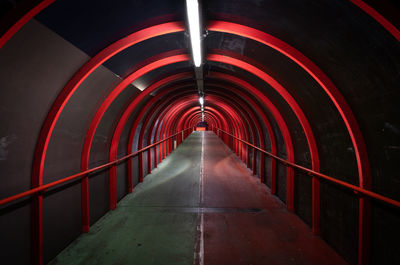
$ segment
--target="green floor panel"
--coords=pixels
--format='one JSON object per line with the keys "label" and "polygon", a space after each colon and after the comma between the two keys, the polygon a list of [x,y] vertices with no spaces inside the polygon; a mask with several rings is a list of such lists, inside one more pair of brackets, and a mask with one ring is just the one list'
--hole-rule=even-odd
{"label": "green floor panel", "polygon": [[51,264],[144,264],[193,264],[193,257],[196,233],[197,213],[175,213],[159,211],[142,213],[143,212],[136,212],[128,207],[123,207],[101,219],[91,232],[81,236],[58,256]]}
{"label": "green floor panel", "polygon": [[127,264],[144,265],[157,264],[192,265],[193,262],[197,232],[198,213],[194,211],[186,211],[185,207],[198,207],[200,198],[200,177],[201,133],[193,133],[169,156],[149,175],[145,177],[144,182],[135,187],[133,192],[120,201],[116,210],[108,213],[92,226],[90,232],[79,237],[53,260],[49,264],[65,265],[69,264],[80,265],[102,264],[107,265]]}

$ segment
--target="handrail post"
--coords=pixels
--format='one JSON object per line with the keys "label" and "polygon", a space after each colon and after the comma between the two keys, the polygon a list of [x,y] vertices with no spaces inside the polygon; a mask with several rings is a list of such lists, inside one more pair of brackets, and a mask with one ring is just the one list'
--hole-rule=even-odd
{"label": "handrail post", "polygon": [[163,143],[164,147],[163,145],[164,148],[163,149],[163,159],[165,159],[167,155],[167,141],[164,140]]}
{"label": "handrail post", "polygon": [[[256,175],[257,173],[257,168],[256,164],[257,160],[257,153],[255,148],[253,148],[252,151],[252,156],[253,158],[252,163],[252,167],[253,175]],[[261,180],[261,177],[260,178]]]}
{"label": "handrail post", "polygon": [[152,168],[151,152],[151,148],[150,147],[147,151],[147,156],[148,162],[147,160],[148,164],[147,162],[148,166],[148,174],[151,174]]}
{"label": "handrail post", "polygon": [[359,226],[358,237],[358,265],[366,265],[370,264],[370,260],[371,238],[371,204],[370,199],[365,197],[362,194],[359,200],[359,218],[358,222]]}
{"label": "handrail post", "polygon": [[35,265],[43,265],[43,196],[41,192],[35,196],[33,200],[32,219],[32,263]]}
{"label": "handrail post", "polygon": [[276,195],[277,191],[276,193],[276,167],[277,169],[276,164],[277,162],[275,158],[271,157],[270,160],[271,158],[271,167],[273,171],[273,173],[271,170],[271,194]]}
{"label": "handrail post", "polygon": [[139,163],[138,167],[139,165],[139,182],[143,182],[143,156],[141,151],[139,154],[138,165]]}
{"label": "handrail post", "polygon": [[[157,146],[159,145],[155,145],[153,150],[154,164],[154,168],[157,168],[157,162],[158,164],[157,160],[158,156],[157,158]],[[157,138],[154,138],[154,142],[155,140]]]}
{"label": "handrail post", "polygon": [[[266,180],[265,173],[265,157],[263,152],[260,152],[260,180],[262,183],[266,183],[265,178]],[[271,174],[272,176],[272,172],[274,169],[275,168],[271,167]]]}
{"label": "handrail post", "polygon": [[163,151],[163,142],[160,142],[159,147],[159,158],[160,164],[162,162],[163,158],[162,159]]}
{"label": "handrail post", "polygon": [[89,190],[88,175],[84,175],[86,176],[81,180],[81,200],[82,224],[82,232],[85,233],[89,232],[90,225],[89,210]]}
{"label": "handrail post", "polygon": [[317,177],[313,175],[312,178],[312,231],[314,235],[319,235],[320,233],[320,181]]}

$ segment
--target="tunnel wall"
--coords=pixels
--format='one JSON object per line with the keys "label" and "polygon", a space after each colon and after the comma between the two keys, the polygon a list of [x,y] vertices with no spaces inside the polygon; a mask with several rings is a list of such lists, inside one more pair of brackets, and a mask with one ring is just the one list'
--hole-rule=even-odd
{"label": "tunnel wall", "polygon": [[[2,133],[8,139],[4,150],[7,154],[2,161],[2,172],[7,172],[6,178],[2,178],[2,193],[7,192],[4,196],[11,195],[29,189],[31,185],[31,171],[34,151],[40,128],[49,108],[63,85],[88,57],[58,36],[36,21],[32,20],[0,51],[2,59],[0,59],[2,80],[1,86],[3,94],[1,98],[3,110],[1,115]],[[8,240],[1,240],[2,248],[9,251],[4,251],[4,259],[10,263],[21,264],[28,264],[30,257],[30,241],[29,236],[30,226],[30,205],[18,210],[21,214],[5,215],[0,216],[4,223],[1,227],[8,236]],[[67,218],[70,222],[65,224],[65,231],[69,233],[52,244],[63,247],[79,234],[79,223],[77,231],[76,226],[80,213],[75,218],[80,206],[79,197],[71,199],[66,208],[72,216]],[[59,194],[79,195],[76,185],[68,188],[67,192]],[[25,155],[21,157],[21,150],[24,150]],[[80,168],[78,159],[78,164],[76,170]],[[63,155],[62,149],[58,151]],[[62,168],[58,169],[64,174]],[[57,218],[52,221],[57,222]]]}
{"label": "tunnel wall", "polygon": [[[31,20],[7,45],[0,50],[1,86],[2,90],[1,103],[1,156],[0,167],[3,177],[1,181],[1,198],[30,189],[31,183],[31,173],[35,146],[42,123],[57,95],[64,85],[89,57],[71,44],[35,20]],[[86,132],[94,111],[110,88],[116,85],[121,79],[105,67],[100,67],[84,82],[68,103],[56,126],[49,144],[44,172],[44,183],[55,181],[79,172],[82,147]],[[44,200],[44,261],[49,261],[81,233],[81,197],[80,182],[76,181],[65,186],[46,193]],[[6,209],[1,211],[1,236],[2,260],[9,264],[30,264],[30,240],[31,218],[30,199],[21,202],[21,206],[10,210]],[[90,166],[92,167],[106,163],[108,159],[109,141],[114,121],[126,99],[136,95],[140,91],[131,85],[109,111],[97,130],[92,148]],[[90,176],[90,204],[91,223],[95,222],[108,211],[108,172],[102,171]],[[119,181],[119,199],[127,194],[126,181]],[[126,165],[120,164],[119,169],[121,178],[126,175],[125,171]],[[125,154],[127,150],[123,149],[119,152]],[[132,163],[137,164],[136,158]],[[134,119],[134,113],[130,120]]]}
{"label": "tunnel wall", "polygon": [[[209,2],[208,7],[212,19],[224,19],[249,25],[274,35],[297,48],[326,72],[343,94],[350,105],[359,123],[366,142],[372,170],[373,189],[396,199],[399,195],[392,192],[393,185],[387,184],[386,189],[380,189],[380,184],[386,180],[391,183],[398,178],[393,175],[394,156],[398,158],[399,153],[388,146],[398,146],[398,141],[393,138],[394,131],[386,127],[398,128],[399,119],[394,117],[400,108],[395,109],[399,96],[395,87],[399,70],[398,59],[399,45],[395,38],[391,35],[369,15],[348,1],[317,1],[295,1],[288,6],[276,4],[270,6],[265,2],[251,2],[245,10],[238,2]],[[286,57],[257,44],[251,44],[250,40],[243,41],[227,36],[225,41],[216,42],[220,49],[238,50],[264,64],[281,83],[285,85],[300,103],[311,123],[319,148],[322,172],[357,185],[358,181],[353,148],[349,140],[349,136],[337,111],[315,83],[297,66],[291,62]],[[357,263],[358,196],[330,183],[321,182],[321,236],[352,264]],[[373,213],[372,264],[389,264],[399,259],[394,242],[399,233],[394,223],[398,222],[398,212],[394,214],[393,209],[374,202]],[[306,191],[311,188],[308,180],[301,174],[296,176],[296,211],[308,224],[310,209],[309,196],[297,188]],[[278,183],[278,196],[284,200],[284,176],[280,176]],[[297,161],[304,165],[308,165],[308,159],[297,157]],[[298,133],[297,127],[291,127],[293,134]],[[225,15],[229,12],[237,16]],[[296,153],[302,149],[296,148]],[[279,167],[280,172],[285,169]],[[389,227],[395,229],[383,229]]]}

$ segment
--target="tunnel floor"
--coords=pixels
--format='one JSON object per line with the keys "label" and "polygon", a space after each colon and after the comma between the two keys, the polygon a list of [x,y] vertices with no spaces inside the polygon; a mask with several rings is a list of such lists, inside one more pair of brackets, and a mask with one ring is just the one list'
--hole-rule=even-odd
{"label": "tunnel floor", "polygon": [[312,235],[311,230],[295,215],[287,211],[283,203],[270,194],[266,186],[262,184],[213,132],[194,132],[150,174],[146,176],[144,182],[135,187],[133,192],[120,201],[117,209],[108,213],[92,226],[90,232],[79,237],[55,258],[50,264],[175,264],[204,264],[208,265],[235,264],[251,265],[264,264],[276,264],[280,265],[293,264],[348,264],[340,257],[321,239]]}

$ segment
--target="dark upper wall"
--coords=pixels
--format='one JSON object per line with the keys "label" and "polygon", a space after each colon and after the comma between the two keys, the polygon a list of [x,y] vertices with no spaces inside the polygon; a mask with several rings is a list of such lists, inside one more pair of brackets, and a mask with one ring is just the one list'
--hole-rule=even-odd
{"label": "dark upper wall", "polygon": [[149,1],[141,1],[122,0],[113,2],[109,1],[100,1],[58,0],[40,13],[37,17],[38,20],[88,54],[92,56],[99,52],[100,50],[123,37],[142,28],[170,21],[183,20],[185,7],[182,0],[175,0],[165,1],[161,0]]}

